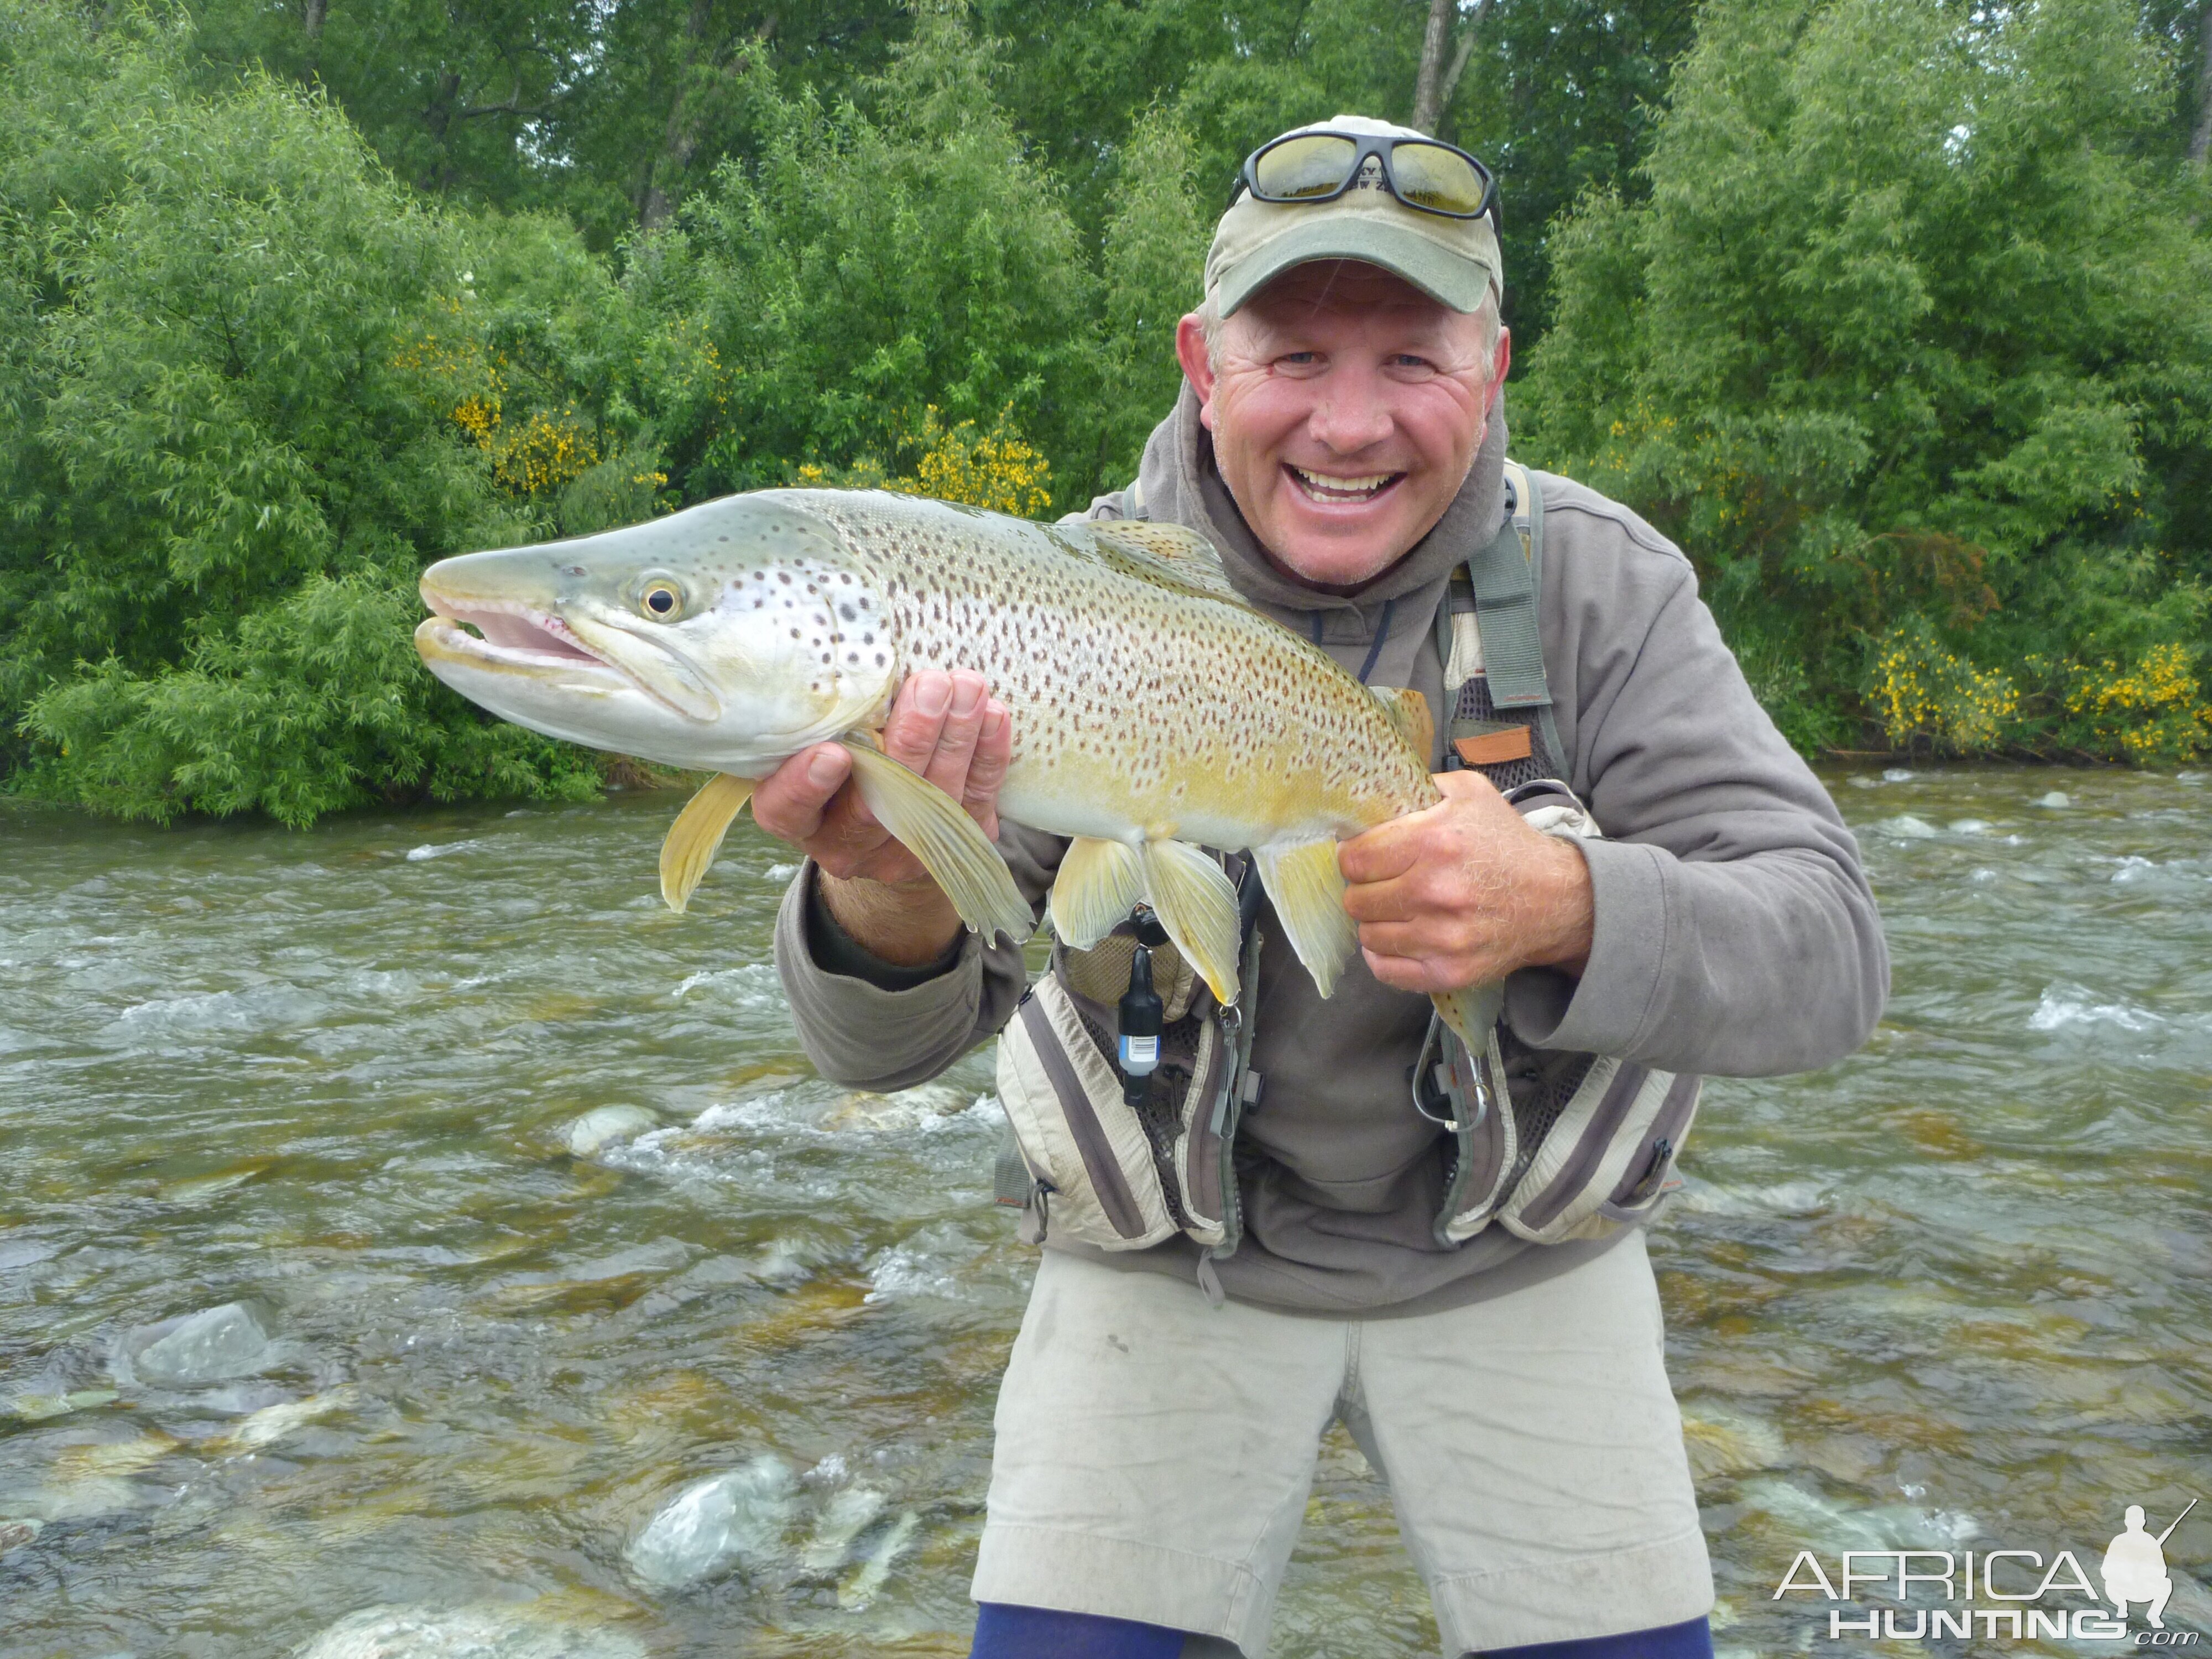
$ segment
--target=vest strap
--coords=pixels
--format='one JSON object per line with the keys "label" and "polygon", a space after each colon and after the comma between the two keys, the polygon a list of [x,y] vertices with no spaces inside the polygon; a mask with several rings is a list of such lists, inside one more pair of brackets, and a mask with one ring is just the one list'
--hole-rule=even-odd
{"label": "vest strap", "polygon": [[1524,469],[1509,462],[1508,480],[1514,488],[1514,513],[1492,541],[1469,558],[1468,566],[1482,643],[1484,664],[1492,704],[1498,709],[1548,708],[1552,702],[1543,665],[1538,606],[1540,501]]}

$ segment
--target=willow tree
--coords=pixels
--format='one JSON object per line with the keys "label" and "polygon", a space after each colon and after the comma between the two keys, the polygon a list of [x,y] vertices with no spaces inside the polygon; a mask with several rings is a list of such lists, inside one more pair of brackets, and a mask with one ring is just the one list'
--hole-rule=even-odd
{"label": "willow tree", "polygon": [[[2172,68],[2123,0],[1972,11],[1899,0],[1721,0],[1705,9],[1645,168],[1647,201],[1593,191],[1559,236],[1557,317],[1516,409],[1520,447],[1638,506],[1686,545],[1768,697],[1801,740],[1841,735],[1844,713],[1908,708],[1889,732],[1974,749],[2021,743],[2121,752],[2112,697],[2155,649],[2195,659],[2212,571],[2212,190],[2172,143]],[[2201,699],[2175,690],[2169,752],[2185,752]]]}

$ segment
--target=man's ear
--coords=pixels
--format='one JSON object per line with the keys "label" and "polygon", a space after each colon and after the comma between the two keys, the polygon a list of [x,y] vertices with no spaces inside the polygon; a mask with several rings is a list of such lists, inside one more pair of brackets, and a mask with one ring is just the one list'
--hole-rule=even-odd
{"label": "man's ear", "polygon": [[1494,358],[1493,371],[1486,416],[1496,410],[1502,396],[1502,390],[1509,374],[1511,360],[1511,345],[1510,331],[1502,325],[1498,328]]}
{"label": "man's ear", "polygon": [[1182,317],[1177,325],[1176,337],[1176,357],[1200,401],[1201,423],[1210,431],[1214,428],[1211,404],[1215,377],[1206,338],[1201,313],[1193,313]]}

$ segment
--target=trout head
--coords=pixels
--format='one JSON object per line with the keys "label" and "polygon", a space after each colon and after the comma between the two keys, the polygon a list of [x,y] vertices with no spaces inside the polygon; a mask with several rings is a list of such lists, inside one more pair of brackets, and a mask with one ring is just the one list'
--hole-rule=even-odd
{"label": "trout head", "polygon": [[542,733],[673,766],[757,777],[807,744],[879,722],[898,673],[887,612],[878,587],[835,526],[797,505],[763,495],[735,495],[627,528],[534,546],[443,559],[423,573],[420,592],[434,614],[415,633],[419,654],[438,678],[495,714]]}

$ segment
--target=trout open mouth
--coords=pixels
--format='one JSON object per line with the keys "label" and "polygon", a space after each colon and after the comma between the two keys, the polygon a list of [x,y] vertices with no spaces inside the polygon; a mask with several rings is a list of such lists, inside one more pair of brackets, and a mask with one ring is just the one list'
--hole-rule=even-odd
{"label": "trout open mouth", "polygon": [[447,602],[424,594],[435,613],[417,629],[417,640],[437,647],[453,655],[474,659],[495,665],[525,668],[570,668],[584,664],[619,673],[604,657],[583,646],[562,620],[522,605],[477,601],[466,605]]}

